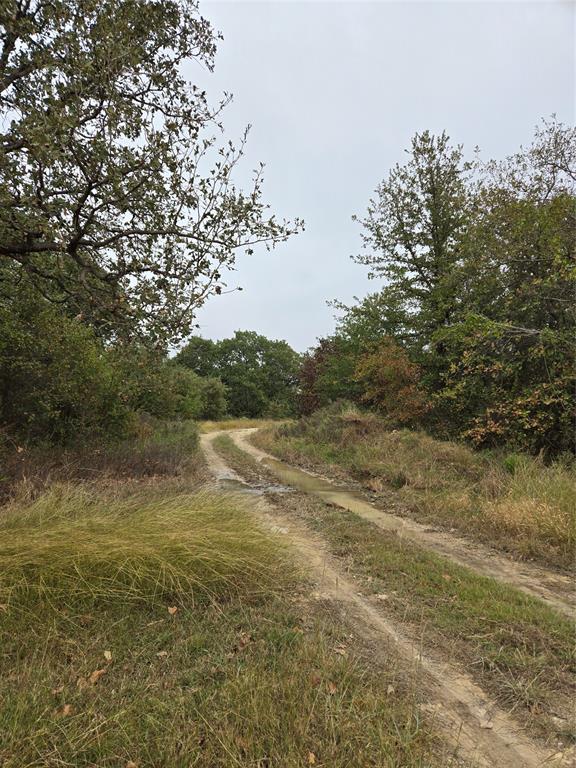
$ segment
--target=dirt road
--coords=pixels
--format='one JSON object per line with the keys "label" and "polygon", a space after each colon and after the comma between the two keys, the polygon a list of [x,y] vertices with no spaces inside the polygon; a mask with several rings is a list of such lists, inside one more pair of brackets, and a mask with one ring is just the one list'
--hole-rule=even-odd
{"label": "dirt road", "polygon": [[[396,654],[418,667],[419,684],[426,690],[426,707],[448,739],[465,759],[485,768],[536,768],[540,766],[558,767],[573,765],[574,754],[554,753],[531,740],[515,720],[502,710],[473,680],[451,665],[424,655],[419,645],[403,634],[368,598],[358,594],[357,587],[330,555],[324,542],[301,521],[287,516],[262,495],[254,494],[254,512],[272,529],[286,536],[315,581],[317,596],[333,603],[351,626],[377,650],[382,648],[380,663],[390,663],[389,648],[393,647]],[[253,494],[254,489],[225,463],[213,448],[212,442],[221,432],[202,435],[201,442],[210,470],[215,478],[226,487]],[[283,465],[250,444],[246,439],[252,430],[226,431],[239,447],[266,465],[286,484],[299,485],[297,475],[288,473],[308,474]],[[389,529],[397,522],[377,510],[357,506],[358,499],[353,498],[354,511]],[[410,536],[424,545],[429,541],[416,525],[408,525],[403,519],[401,535]],[[501,567],[506,582],[512,583],[512,572]],[[347,501],[340,497],[334,502],[348,508]],[[454,559],[469,565],[458,548],[459,558]],[[322,488],[316,494],[330,494],[330,488]],[[452,556],[445,548],[441,554]],[[520,581],[525,587],[530,585],[524,580]],[[537,590],[527,590],[534,594],[539,594]]]}
{"label": "dirt road", "polygon": [[349,510],[386,530],[396,532],[398,536],[414,541],[425,548],[431,550],[483,575],[496,579],[530,595],[539,598],[567,616],[574,618],[576,614],[576,590],[570,577],[530,563],[523,563],[507,558],[488,548],[442,530],[438,530],[409,519],[385,512],[366,501],[355,491],[341,488],[326,479],[306,471],[285,464],[251,444],[248,439],[255,430],[245,429],[229,433],[231,437],[242,450],[264,464],[284,483],[321,498],[325,501]]}

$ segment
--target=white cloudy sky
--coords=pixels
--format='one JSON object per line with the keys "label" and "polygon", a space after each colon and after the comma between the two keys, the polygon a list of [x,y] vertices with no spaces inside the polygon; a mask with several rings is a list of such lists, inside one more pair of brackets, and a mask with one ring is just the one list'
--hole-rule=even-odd
{"label": "white cloudy sky", "polygon": [[241,285],[244,291],[211,299],[198,315],[201,335],[219,339],[239,329],[255,330],[273,338],[284,338],[301,352],[333,329],[333,311],[325,302],[333,298],[349,301],[377,288],[377,283],[367,280],[365,269],[349,259],[360,250],[359,226],[351,221],[352,214],[363,212],[374,188],[395,162],[400,161],[413,133],[427,128],[436,132],[446,129],[451,137],[471,151],[477,144],[486,157],[503,157],[529,141],[538,120],[554,113],[565,122],[575,122],[576,5],[572,2],[469,2],[465,0],[446,2],[224,2],[201,0],[201,11],[225,37],[220,44],[214,74],[207,76],[191,66],[190,77],[204,84],[214,102],[224,90],[235,95],[223,118],[229,137],[239,136],[247,123],[252,125],[246,163],[238,178],[241,183],[259,159],[266,163],[265,196],[278,216],[305,218],[307,230],[270,253],[260,250],[250,257],[241,257],[229,285]]}

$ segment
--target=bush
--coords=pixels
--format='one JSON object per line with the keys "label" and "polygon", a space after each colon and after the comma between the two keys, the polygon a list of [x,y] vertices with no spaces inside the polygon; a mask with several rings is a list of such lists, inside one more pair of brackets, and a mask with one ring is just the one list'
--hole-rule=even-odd
{"label": "bush", "polygon": [[122,392],[121,378],[109,355],[90,329],[33,295],[24,293],[14,301],[0,304],[0,421],[19,441],[40,440],[55,444],[65,444],[73,440],[91,439],[105,435],[118,439],[127,435],[132,425],[130,410]]}

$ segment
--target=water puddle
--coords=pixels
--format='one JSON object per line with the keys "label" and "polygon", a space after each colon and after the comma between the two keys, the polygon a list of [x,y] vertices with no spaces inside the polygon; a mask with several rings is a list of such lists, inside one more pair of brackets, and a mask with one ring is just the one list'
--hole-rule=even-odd
{"label": "water puddle", "polygon": [[267,493],[289,493],[294,492],[294,489],[280,484],[269,483],[253,484],[250,485],[240,479],[230,476],[217,478],[219,486],[226,491],[237,492],[254,495],[263,495]]}
{"label": "water puddle", "polygon": [[343,508],[370,520],[378,521],[379,526],[388,530],[398,532],[405,528],[404,521],[398,518],[390,517],[376,509],[356,492],[345,486],[339,486],[303,471],[285,464],[281,461],[274,459],[266,458],[261,461],[284,483],[321,499],[325,502]]}

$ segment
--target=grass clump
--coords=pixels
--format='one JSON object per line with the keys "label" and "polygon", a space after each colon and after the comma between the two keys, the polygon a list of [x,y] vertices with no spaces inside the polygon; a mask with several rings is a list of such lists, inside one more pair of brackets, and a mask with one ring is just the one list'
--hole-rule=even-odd
{"label": "grass clump", "polygon": [[6,510],[0,519],[0,602],[19,609],[26,604],[46,600],[75,604],[84,601],[144,601],[169,600],[176,602],[204,600],[237,594],[255,594],[273,588],[277,567],[288,568],[284,548],[262,531],[235,498],[201,490],[183,495],[164,495],[145,492],[107,498],[80,486],[56,486],[23,509],[17,503]]}
{"label": "grass clump", "polygon": [[[342,768],[352,765],[383,768],[438,768],[447,764],[445,750],[419,719],[416,689],[396,668],[372,670],[368,654],[350,640],[349,630],[321,604],[310,605],[304,584],[281,540],[260,528],[240,498],[198,488],[185,494],[171,492],[168,481],[153,485],[109,487],[55,486],[29,504],[15,502],[0,512],[0,765],[4,768],[124,767],[169,768],[250,766],[292,768],[313,764]],[[393,698],[386,694],[391,684],[397,692]]]}
{"label": "grass clump", "polygon": [[573,461],[559,461],[546,465],[540,458],[514,454],[509,456],[476,452],[464,445],[435,439],[424,433],[407,430],[389,430],[383,420],[372,414],[363,414],[353,408],[333,409],[321,411],[297,423],[263,431],[256,435],[255,443],[291,463],[307,465],[326,473],[354,479],[399,514],[409,514],[417,519],[454,528],[521,558],[533,559],[565,569],[574,569],[576,546],[576,466]]}

